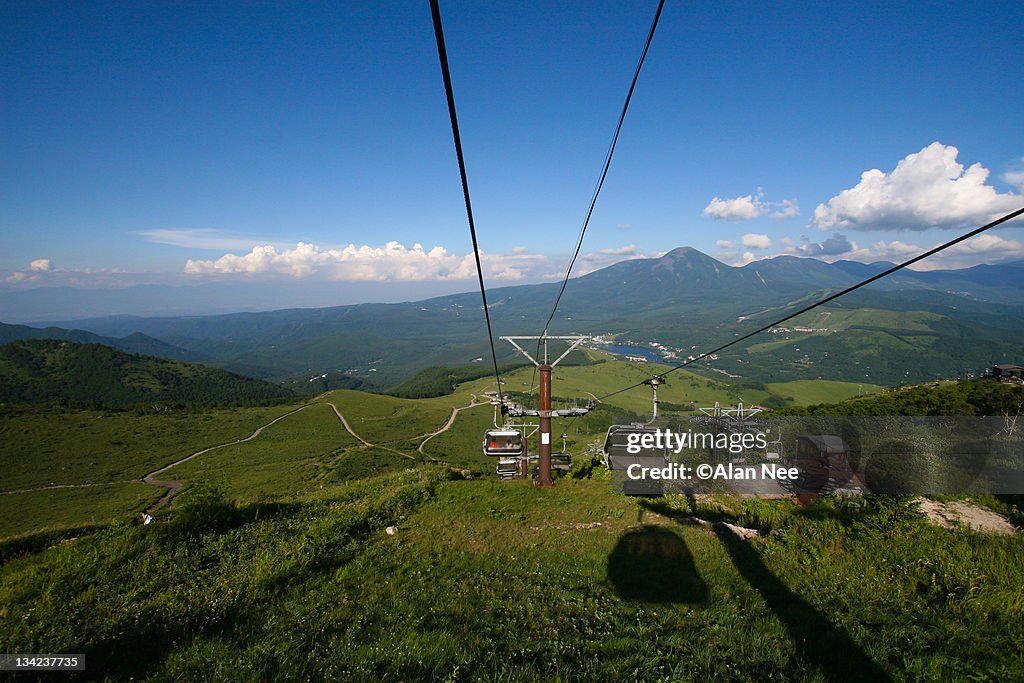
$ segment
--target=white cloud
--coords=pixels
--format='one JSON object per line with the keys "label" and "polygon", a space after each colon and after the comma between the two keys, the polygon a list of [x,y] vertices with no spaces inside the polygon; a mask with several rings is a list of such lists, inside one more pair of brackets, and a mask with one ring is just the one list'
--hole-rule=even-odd
{"label": "white cloud", "polygon": [[1024,156],[1022,156],[1016,163],[1012,169],[1003,174],[1002,178],[1005,182],[1018,188],[1024,194]]}
{"label": "white cloud", "polygon": [[[407,281],[459,279],[468,279],[475,275],[475,262],[472,254],[461,256],[451,254],[438,245],[427,251],[418,243],[409,248],[392,240],[383,247],[349,245],[340,249],[326,249],[313,244],[301,242],[291,248],[280,249],[272,245],[259,245],[244,255],[226,254],[215,260],[187,260],[184,272],[192,274],[236,274],[243,273],[252,275],[273,274],[302,278],[314,276],[335,280],[370,281]],[[506,259],[500,260],[481,258],[489,267],[484,271],[487,276],[505,279],[518,279],[516,263],[530,256],[526,254],[516,254]]]}
{"label": "white cloud", "polygon": [[841,256],[857,249],[856,243],[849,241],[843,234],[837,234],[821,242],[812,242],[805,236],[801,236],[801,244],[797,246],[791,238],[784,238],[780,241],[783,247],[782,254],[815,257]]}
{"label": "white cloud", "polygon": [[778,220],[789,218],[799,215],[799,209],[795,200],[784,200],[780,202],[763,202],[763,191],[759,187],[756,195],[747,195],[730,199],[722,199],[716,196],[711,201],[703,210],[704,215],[719,220],[737,221],[750,220],[766,215]]}
{"label": "white cloud", "polygon": [[52,267],[50,259],[36,259],[31,261],[27,269],[12,272],[3,279],[6,284],[17,285],[23,285],[40,281],[44,274],[52,272]]}
{"label": "white cloud", "polygon": [[[596,252],[581,254],[572,272],[572,277],[579,277],[622,261],[649,258],[657,258],[663,256],[665,252],[644,252],[638,247],[634,245],[629,245],[623,247],[602,249]],[[559,272],[551,272],[540,274],[542,280],[559,280],[564,277],[564,265],[563,270]]]}
{"label": "white cloud", "polygon": [[753,249],[767,249],[771,247],[772,243],[769,237],[765,234],[759,234],[749,233],[741,236],[741,244],[745,247]]}
{"label": "white cloud", "polygon": [[737,245],[734,241],[728,240],[724,240],[720,239],[715,242],[716,246],[722,249],[729,250],[736,249]]}
{"label": "white cloud", "polygon": [[721,199],[716,196],[711,201],[703,210],[704,215],[720,220],[737,221],[755,219],[763,214],[763,207],[759,199],[750,194],[732,199]]}
{"label": "white cloud", "polygon": [[[389,282],[446,281],[471,280],[477,276],[473,254],[460,255],[449,253],[444,247],[436,246],[426,251],[419,243],[409,248],[393,240],[382,247],[349,245],[343,248],[324,248],[314,244],[300,242],[293,247],[282,249],[269,245],[256,246],[244,254],[225,254],[218,259],[186,261],[184,272],[191,275],[245,275],[256,277],[284,276],[299,279],[310,278],[345,281]],[[532,253],[520,246],[507,253],[480,253],[485,278],[489,280],[534,281],[559,279],[565,275],[560,259],[553,260],[542,254]],[[660,255],[643,253],[635,244],[581,254],[574,268],[573,276],[579,276],[619,261]]]}
{"label": "white cloud", "polygon": [[635,245],[628,245],[623,247],[613,248],[608,248],[599,250],[599,254],[630,256],[636,255],[639,251],[638,247]]}
{"label": "white cloud", "polygon": [[[923,246],[898,240],[887,241],[880,240],[864,247],[840,234],[836,234],[821,242],[811,242],[802,237],[802,244],[797,245],[787,238],[780,240],[784,247],[780,254],[817,258],[828,263],[841,259],[870,263],[880,261],[903,262],[939,245]],[[988,232],[949,248],[910,267],[915,270],[958,269],[986,263],[990,264],[1024,259],[1024,243]]]}
{"label": "white cloud", "polygon": [[978,163],[966,168],[956,161],[958,148],[934,142],[923,149],[904,158],[890,174],[877,169],[864,172],[859,183],[853,188],[847,189],[815,209],[812,223],[822,229],[877,230],[924,230],[932,228],[956,229],[985,223],[1000,215],[1024,206],[1024,197],[1013,193],[999,194],[987,181],[990,172]]}
{"label": "white cloud", "polygon": [[1015,186],[1023,192],[1024,192],[1024,171],[1010,171],[1004,174],[1003,178],[1007,183]]}
{"label": "white cloud", "polygon": [[4,282],[8,284],[20,284],[38,281],[40,277],[38,273],[31,273],[23,271],[16,271],[4,278]]}
{"label": "white cloud", "polygon": [[917,270],[929,270],[941,268],[963,268],[985,263],[1004,261],[1012,261],[1024,259],[1024,243],[1018,240],[1005,238],[995,234],[985,233],[954,246],[913,266]]}
{"label": "white cloud", "polygon": [[770,212],[770,217],[777,220],[782,220],[798,216],[800,212],[797,204],[795,200],[784,200],[780,202],[768,205],[778,207]]}
{"label": "white cloud", "polygon": [[156,283],[167,279],[165,274],[157,273],[128,273],[120,268],[104,269],[54,269],[49,259],[36,259],[25,269],[11,272],[2,278],[3,283],[10,285],[15,289],[28,289],[40,286],[56,287],[60,286],[73,287],[100,287],[115,288],[144,283]]}

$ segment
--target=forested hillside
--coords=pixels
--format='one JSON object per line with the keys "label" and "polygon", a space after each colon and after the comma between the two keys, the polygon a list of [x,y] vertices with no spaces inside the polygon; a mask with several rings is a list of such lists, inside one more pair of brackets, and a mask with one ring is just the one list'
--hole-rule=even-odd
{"label": "forested hillside", "polygon": [[1020,415],[1024,410],[1024,387],[986,379],[973,381],[967,380],[899,388],[862,398],[833,403],[812,405],[807,407],[790,407],[777,410],[772,414],[785,415],[864,416],[906,415],[927,416],[950,415],[983,416]]}
{"label": "forested hillside", "polygon": [[102,344],[82,344],[60,340],[35,339],[13,342],[0,348],[0,403],[33,403],[55,401],[81,407],[122,409],[143,405],[215,405],[269,403],[295,397],[290,391],[270,383],[199,365],[129,354]]}

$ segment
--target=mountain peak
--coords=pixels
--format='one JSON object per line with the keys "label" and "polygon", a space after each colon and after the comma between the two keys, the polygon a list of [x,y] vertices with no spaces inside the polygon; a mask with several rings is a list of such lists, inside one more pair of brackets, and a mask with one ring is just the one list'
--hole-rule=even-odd
{"label": "mountain peak", "polygon": [[685,259],[692,259],[697,258],[702,260],[707,259],[714,259],[706,254],[692,247],[686,246],[682,247],[678,247],[670,251],[663,256],[662,259],[676,260]]}

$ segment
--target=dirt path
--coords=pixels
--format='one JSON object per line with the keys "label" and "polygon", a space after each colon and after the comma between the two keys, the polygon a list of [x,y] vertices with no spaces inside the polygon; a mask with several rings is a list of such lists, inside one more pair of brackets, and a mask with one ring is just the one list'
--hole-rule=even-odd
{"label": "dirt path", "polygon": [[476,403],[474,395],[473,400],[469,405],[460,407],[453,408],[446,423],[439,429],[433,432],[426,434],[424,439],[419,446],[417,450],[422,454],[427,455],[423,449],[425,445],[429,440],[451,428],[455,421],[460,411],[484,405],[489,405],[489,403]]}
{"label": "dirt path", "polygon": [[38,487],[4,491],[0,491],[0,495],[9,495],[51,490],[65,489],[84,488],[125,484],[134,483],[138,483],[140,480],[124,480],[122,481],[101,482],[95,483],[73,484],[62,484],[58,485],[54,484]]}
{"label": "dirt path", "polygon": [[409,459],[415,462],[416,458],[406,453],[382,444],[376,444],[369,442],[355,432],[351,427],[334,403],[328,403],[334,411],[336,415],[348,433],[362,443],[366,447],[376,448],[388,451]]}
{"label": "dirt path", "polygon": [[336,415],[347,432],[359,441],[364,445],[372,448],[375,444],[370,443],[354,432],[354,431],[349,424],[346,419],[339,410],[336,405],[332,403],[328,403]]}
{"label": "dirt path", "polygon": [[179,491],[185,482],[184,480],[157,480],[155,476],[165,471],[211,451],[230,446],[250,441],[256,438],[267,428],[283,419],[316,404],[307,404],[280,416],[256,429],[252,434],[244,438],[203,449],[151,472],[141,478],[144,483],[168,489],[166,493],[152,506],[146,512],[151,513],[166,505]]}
{"label": "dirt path", "polygon": [[[167,505],[181,489],[186,481],[182,479],[165,480],[156,478],[159,474],[207,453],[222,448],[248,442],[259,437],[264,430],[282,420],[319,403],[309,403],[277,417],[258,428],[249,436],[202,449],[150,472],[138,479],[116,482],[104,482],[80,484],[63,484],[8,491],[0,491],[0,495],[6,495],[58,489],[81,488],[140,482],[166,489],[164,495],[145,511],[151,513]],[[344,429],[365,447],[378,448],[392,452],[414,461],[416,457],[385,445],[371,443],[355,432],[347,420],[334,403],[328,402]],[[477,403],[475,395],[469,405],[453,408],[446,423],[436,431],[421,435],[424,439],[417,450],[429,458],[422,448],[427,441],[451,428],[460,411],[488,404],[484,402]]]}

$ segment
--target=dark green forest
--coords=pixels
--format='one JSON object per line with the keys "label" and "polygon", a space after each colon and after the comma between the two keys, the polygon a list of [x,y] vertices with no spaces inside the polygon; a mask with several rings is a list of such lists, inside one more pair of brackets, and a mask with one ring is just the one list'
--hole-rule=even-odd
{"label": "dark green forest", "polygon": [[878,394],[836,403],[811,405],[806,407],[786,407],[773,411],[773,415],[868,416],[904,415],[909,416],[987,416],[1018,415],[1024,412],[1024,386],[1003,383],[990,379],[981,379],[893,388]]}
{"label": "dark green forest", "polygon": [[120,410],[131,408],[242,405],[278,403],[296,398],[291,391],[270,383],[199,365],[131,354],[100,344],[82,344],[61,340],[36,339],[16,341],[0,348],[0,404],[52,403],[71,407]]}

